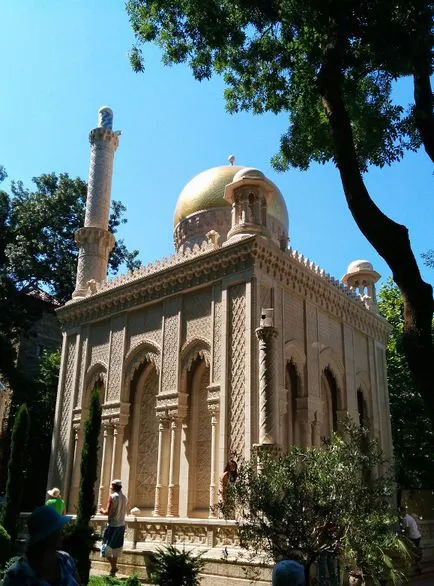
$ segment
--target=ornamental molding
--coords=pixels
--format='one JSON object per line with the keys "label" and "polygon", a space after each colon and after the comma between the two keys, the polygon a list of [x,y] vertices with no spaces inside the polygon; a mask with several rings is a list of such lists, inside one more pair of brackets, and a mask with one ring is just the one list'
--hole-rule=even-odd
{"label": "ornamental molding", "polygon": [[189,371],[195,359],[199,357],[203,359],[207,367],[210,367],[211,357],[210,345],[209,341],[204,338],[197,337],[192,340],[184,344],[184,345],[180,352],[181,364],[182,365],[181,372]]}
{"label": "ornamental molding", "polygon": [[268,276],[291,293],[302,297],[332,315],[385,345],[390,331],[390,325],[381,317],[366,309],[359,295],[321,269],[313,262],[291,249],[283,251],[273,244],[260,237],[253,236],[218,249],[207,243],[186,253],[172,256],[105,283],[93,294],[83,299],[75,299],[56,311],[64,330],[85,322],[106,318],[117,313],[188,291],[188,289],[208,285],[224,278],[250,269]]}
{"label": "ornamental molding", "polygon": [[99,361],[92,364],[87,368],[86,373],[84,379],[84,392],[85,394],[92,389],[97,382],[102,382],[106,387],[107,378],[107,374],[108,368],[106,362]]}

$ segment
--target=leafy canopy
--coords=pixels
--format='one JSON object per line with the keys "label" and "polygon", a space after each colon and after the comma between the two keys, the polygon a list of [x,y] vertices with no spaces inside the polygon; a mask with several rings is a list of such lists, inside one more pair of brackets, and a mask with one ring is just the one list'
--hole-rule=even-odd
{"label": "leafy canopy", "polygon": [[381,288],[378,294],[378,305],[380,313],[388,322],[392,328],[387,347],[388,384],[395,460],[397,480],[402,488],[431,488],[434,484],[434,463],[432,457],[434,446],[434,435],[430,420],[420,394],[415,387],[404,355],[403,344],[404,321],[403,314],[403,301],[398,287],[390,279]]}
{"label": "leafy canopy", "polygon": [[281,558],[290,559],[297,555],[307,569],[324,552],[339,554],[341,561],[352,567],[361,567],[365,575],[377,578],[388,571],[392,553],[399,558],[406,557],[406,549],[397,535],[390,528],[397,521],[391,505],[394,486],[377,443],[369,439],[368,431],[348,422],[344,438],[336,434],[320,448],[301,448],[293,445],[286,455],[275,456],[265,452],[241,464],[236,483],[230,485],[228,500],[222,510],[236,511],[241,545],[256,555],[261,553],[274,560]]}
{"label": "leafy canopy", "polygon": [[168,65],[187,62],[197,80],[209,79],[214,72],[222,75],[226,84],[225,96],[228,112],[246,110],[258,114],[266,111],[276,113],[285,112],[289,114],[288,131],[281,138],[280,152],[273,159],[274,166],[281,171],[291,166],[306,170],[311,162],[323,163],[335,160],[335,145],[319,87],[319,78],[335,35],[339,36],[339,57],[343,96],[351,122],[355,145],[360,166],[363,170],[370,164],[381,166],[399,160],[407,149],[416,149],[420,144],[420,137],[415,131],[414,107],[394,103],[392,93],[394,79],[413,73],[416,56],[422,62],[425,70],[432,71],[430,59],[433,42],[432,25],[433,4],[417,0],[402,0],[392,3],[385,0],[354,1],[321,0],[128,0],[127,9],[137,41],[130,55],[131,64],[136,71],[144,70],[144,61],[140,46],[151,41],[163,49],[163,62]]}
{"label": "leafy canopy", "polygon": [[[0,220],[6,228],[5,240],[0,247],[0,266],[17,290],[27,291],[37,287],[47,289],[60,303],[69,300],[74,289],[78,252],[74,239],[75,231],[84,225],[87,184],[80,178],[71,179],[65,172],[59,175],[52,173],[33,178],[34,191],[25,188],[21,181],[12,182],[11,197],[4,192],[0,193]],[[129,252],[122,240],[118,240],[109,258],[109,268],[115,273],[124,262],[130,270],[140,264],[136,259],[138,251]],[[115,234],[119,225],[127,221],[123,216],[126,208],[120,201],[113,201],[109,224],[109,229]]]}

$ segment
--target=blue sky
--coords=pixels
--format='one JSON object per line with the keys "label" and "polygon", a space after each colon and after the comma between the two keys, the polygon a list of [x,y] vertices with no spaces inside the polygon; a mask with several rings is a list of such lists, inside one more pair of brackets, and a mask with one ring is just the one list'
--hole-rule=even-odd
{"label": "blue sky", "polygon": [[[269,162],[287,125],[286,116],[244,114],[232,116],[225,112],[222,80],[215,78],[209,82],[196,83],[187,67],[163,67],[159,50],[150,45],[145,47],[146,69],[144,74],[136,74],[129,68],[128,55],[133,39],[123,1],[71,0],[67,3],[56,0],[3,0],[0,21],[1,91],[0,110],[0,164],[4,165],[11,179],[22,179],[28,187],[32,176],[54,171],[87,178],[89,158],[88,131],[96,125],[98,107],[108,104],[114,111],[114,127],[123,131],[116,157],[112,196],[126,204],[128,222],[118,233],[130,249],[138,248],[143,263],[173,253],[173,213],[178,195],[190,178],[205,169],[227,163],[228,154],[234,153],[238,164],[258,167],[278,185],[285,197],[289,213],[291,245],[336,277],[341,277],[352,260],[366,257],[385,278],[391,273],[388,267],[359,232],[347,208],[337,171],[332,165],[314,166],[307,172],[292,171],[282,174],[273,171]],[[423,152],[407,155],[403,161],[390,168],[370,170],[365,179],[371,194],[385,213],[408,226],[416,257],[434,245],[433,228],[434,209],[432,164]],[[420,265],[424,278],[433,283],[434,271]],[[399,88],[399,95],[404,97],[408,87]]]}

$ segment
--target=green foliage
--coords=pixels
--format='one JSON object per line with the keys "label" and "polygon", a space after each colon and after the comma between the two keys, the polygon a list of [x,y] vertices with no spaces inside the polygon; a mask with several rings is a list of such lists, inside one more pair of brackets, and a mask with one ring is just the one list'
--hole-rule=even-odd
{"label": "green foliage", "polygon": [[74,558],[78,572],[84,584],[88,583],[90,568],[90,553],[98,537],[93,531],[89,521],[96,511],[95,496],[95,486],[97,478],[98,450],[99,437],[101,424],[101,406],[98,391],[93,390],[90,400],[89,411],[84,430],[84,442],[81,457],[80,470],[81,474],[76,521],[65,534],[64,547]]}
{"label": "green foliage", "polygon": [[24,488],[23,501],[23,509],[32,510],[46,499],[46,480],[48,473],[49,462],[51,450],[52,433],[54,425],[54,417],[61,355],[60,351],[50,352],[44,351],[42,355],[36,382],[28,388],[32,391],[28,393],[27,400],[28,407],[32,415],[32,423],[29,434],[29,442],[27,454],[27,481]]}
{"label": "green foliage", "polygon": [[198,586],[200,582],[199,574],[203,567],[205,562],[201,557],[202,554],[196,555],[184,549],[181,551],[171,544],[163,548],[158,548],[151,558],[149,582],[160,586]]}
{"label": "green foliage", "polygon": [[[9,201],[9,213],[7,219],[9,238],[5,248],[7,270],[19,290],[30,290],[36,287],[45,288],[60,302],[69,300],[74,289],[78,250],[73,238],[76,230],[84,225],[85,206],[87,190],[87,183],[79,178],[72,179],[65,173],[58,175],[52,173],[33,178],[34,191],[25,188],[21,181],[12,182],[12,195]],[[110,270],[115,273],[123,262],[130,269],[140,264],[136,259],[138,251],[128,252],[123,240],[118,240],[109,259]],[[115,234],[119,225],[127,221],[122,217],[126,209],[120,201],[113,201],[109,224],[109,229]]]}
{"label": "green foliage", "polygon": [[141,586],[141,582],[136,575],[132,575],[126,579],[120,579],[108,576],[101,577],[99,576],[91,576],[88,582],[89,586],[121,586],[119,585],[128,586]]}
{"label": "green foliage", "polygon": [[432,456],[434,449],[434,435],[431,423],[424,404],[419,393],[415,388],[404,354],[403,343],[404,320],[403,315],[403,300],[398,288],[390,279],[381,288],[378,294],[378,305],[381,315],[388,321],[392,328],[387,347],[388,382],[395,463],[397,471],[397,481],[402,488],[431,488],[434,484],[434,462]]}
{"label": "green foliage", "polygon": [[341,87],[353,130],[354,140],[361,168],[371,164],[381,166],[400,159],[406,149],[414,150],[421,142],[415,130],[415,110],[393,102],[392,84],[395,79],[413,72],[417,55],[430,61],[430,53],[433,43],[431,27],[434,8],[431,3],[402,0],[391,5],[385,1],[357,3],[292,1],[278,0],[261,1],[227,0],[128,0],[127,9],[136,39],[136,44],[130,54],[131,65],[137,71],[144,71],[144,61],[140,46],[152,41],[162,49],[165,65],[187,62],[197,80],[209,79],[213,73],[223,75],[226,85],[225,96],[228,112],[250,111],[254,113],[273,112],[289,112],[289,128],[282,137],[280,152],[273,161],[278,170],[291,166],[306,169],[312,161],[323,163],[334,160],[336,147],[321,94],[320,76],[328,61],[331,45],[339,45],[338,66],[341,77],[336,83]]}
{"label": "green foliage", "polygon": [[431,249],[421,255],[424,260],[425,265],[431,268],[434,268],[434,250]]}
{"label": "green foliage", "polygon": [[22,405],[18,411],[15,417],[12,433],[11,446],[8,468],[8,472],[5,498],[1,513],[0,522],[10,535],[12,544],[16,543],[17,527],[20,512],[25,474],[26,474],[26,451],[29,428],[29,413],[26,405]]}
{"label": "green foliage", "polygon": [[101,408],[98,390],[96,388],[91,394],[88,417],[85,423],[84,434],[84,442],[81,456],[80,471],[81,475],[77,511],[77,524],[84,525],[88,525],[91,518],[96,513],[95,494],[95,488],[97,477],[99,439],[101,424]]}
{"label": "green foliage", "polygon": [[0,524],[0,568],[2,568],[10,557],[11,549],[11,539],[9,534],[4,527]]}
{"label": "green foliage", "polygon": [[237,480],[228,490],[228,506],[237,510],[240,542],[242,546],[256,555],[261,554],[272,560],[283,558],[290,559],[296,556],[308,569],[323,551],[338,555],[342,563],[362,568],[365,575],[373,579],[389,571],[390,552],[399,553],[400,561],[405,556],[400,539],[391,529],[396,520],[391,507],[394,485],[388,474],[377,472],[388,469],[376,442],[369,439],[367,431],[347,422],[344,438],[336,435],[321,448],[300,448],[293,445],[287,455],[276,456],[266,453],[241,464]]}
{"label": "green foliage", "polygon": [[83,583],[86,584],[89,577],[91,563],[89,557],[92,550],[100,537],[93,529],[90,525],[79,524],[75,521],[67,524],[64,528],[63,532],[62,549],[68,552],[73,557],[78,573],[82,579]]}

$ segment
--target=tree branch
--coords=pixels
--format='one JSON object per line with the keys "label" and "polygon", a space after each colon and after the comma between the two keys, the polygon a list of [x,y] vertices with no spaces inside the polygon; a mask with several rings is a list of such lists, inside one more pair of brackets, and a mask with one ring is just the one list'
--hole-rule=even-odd
{"label": "tree branch", "polygon": [[415,123],[426,152],[434,163],[434,130],[433,93],[431,85],[429,68],[425,67],[421,62],[415,62],[415,71],[413,75],[414,93],[415,111],[414,109]]}

